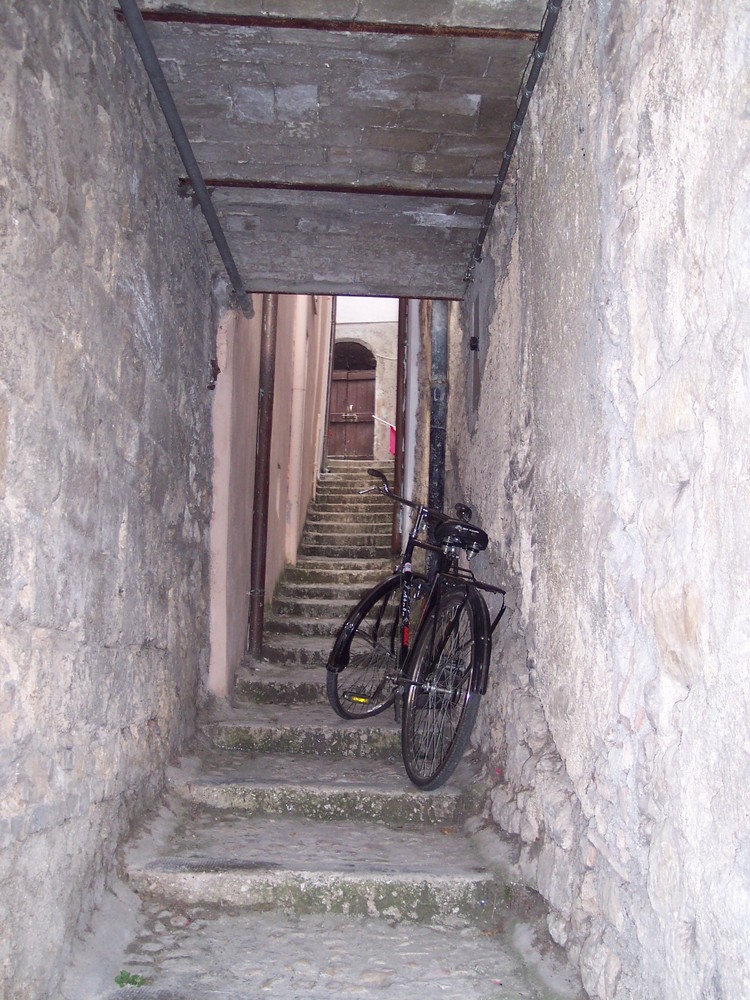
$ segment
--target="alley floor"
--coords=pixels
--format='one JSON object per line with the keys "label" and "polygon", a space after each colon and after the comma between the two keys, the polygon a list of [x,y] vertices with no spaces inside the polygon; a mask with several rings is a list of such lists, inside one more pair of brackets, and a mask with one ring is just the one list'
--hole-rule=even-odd
{"label": "alley floor", "polygon": [[[506,889],[508,875],[490,867],[508,857],[504,845],[478,823],[446,822],[475,776],[471,762],[464,764],[443,794],[412,792],[398,762],[342,757],[332,762],[311,754],[296,758],[205,748],[170,771],[170,794],[160,812],[146,819],[122,856],[122,877],[95,916],[92,929],[66,979],[63,1000],[111,1000],[115,997],[148,1000],[251,1000],[268,996],[283,1000],[347,997],[392,1000],[420,997],[459,1000],[581,1000],[575,976],[546,941],[543,912],[530,894]],[[414,797],[436,806],[435,823],[333,819],[317,822],[301,804],[314,784],[333,800],[332,788],[363,795],[369,802],[398,799],[404,817]],[[278,784],[291,792],[289,809],[258,813],[251,794]],[[337,906],[341,882],[352,873],[363,885]],[[391,884],[386,901],[370,888],[376,878]],[[220,792],[235,804],[222,810],[207,805]],[[115,980],[124,972],[143,985],[119,987]],[[472,893],[460,892],[461,884],[482,889],[475,909]],[[323,725],[323,707],[311,711],[312,724]],[[420,885],[417,903],[408,888],[411,880]],[[333,729],[360,725],[327,720]],[[432,898],[420,888],[427,879],[433,884]]]}
{"label": "alley floor", "polygon": [[[159,811],[144,819],[118,858],[120,878],[97,913],[66,980],[63,1000],[205,1000],[209,998],[294,1000],[342,997],[433,1000],[581,1000],[579,981],[546,936],[545,912],[537,897],[514,877],[512,852],[483,818],[486,771],[468,755],[445,787],[426,794],[408,782],[399,758],[399,733],[391,712],[351,723],[337,717],[326,702],[324,658],[349,602],[387,565],[387,516],[358,498],[346,509],[352,483],[339,468],[321,485],[297,566],[277,590],[266,651],[276,662],[246,660],[240,669],[235,706],[221,705],[204,718],[191,752],[169,771],[167,795]],[[357,552],[350,537],[369,533],[368,551]],[[358,566],[337,582],[347,558]]]}

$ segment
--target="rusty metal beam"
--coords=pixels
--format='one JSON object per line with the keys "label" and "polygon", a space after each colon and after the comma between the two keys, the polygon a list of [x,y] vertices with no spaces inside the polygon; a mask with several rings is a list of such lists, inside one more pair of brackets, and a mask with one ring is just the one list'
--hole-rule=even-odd
{"label": "rusty metal beam", "polygon": [[135,0],[121,0],[122,15],[130,31],[185,168],[207,223],[232,285],[237,302],[247,316],[253,316],[253,308],[215,209],[212,203],[187,134]]}
{"label": "rusty metal beam", "polygon": [[[384,34],[399,36],[422,36],[520,41],[534,41],[538,35],[538,30],[426,24],[364,21],[307,17],[290,17],[275,15],[246,15],[178,10],[143,10],[142,15],[144,20],[166,23],[177,23],[213,26],[319,31],[337,33]],[[120,17],[120,11],[115,9],[116,16]]]}
{"label": "rusty metal beam", "polygon": [[561,10],[562,0],[548,0],[541,28],[520,87],[516,115],[511,127],[511,132],[504,153],[492,196],[486,210],[475,245],[465,275],[466,284],[473,282],[476,267],[482,260],[483,248],[496,208],[501,196],[509,167],[534,90]]}
{"label": "rusty metal beam", "polygon": [[[484,203],[490,191],[483,192],[449,189],[431,189],[422,187],[381,185],[343,184],[251,180],[230,178],[205,178],[205,185],[210,189],[270,190],[309,193],[322,193],[382,196],[474,201]],[[192,187],[190,179],[182,176],[178,182],[181,192],[187,194]]]}

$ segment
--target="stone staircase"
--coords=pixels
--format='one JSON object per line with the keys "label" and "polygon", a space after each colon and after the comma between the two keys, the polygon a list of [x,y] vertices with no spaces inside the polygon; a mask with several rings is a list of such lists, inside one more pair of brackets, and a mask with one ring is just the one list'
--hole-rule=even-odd
{"label": "stone staircase", "polygon": [[[508,850],[483,825],[484,776],[472,760],[465,760],[447,786],[433,793],[418,792],[406,779],[399,757],[399,734],[390,713],[353,723],[339,719],[326,703],[324,661],[335,631],[355,597],[390,567],[390,508],[376,498],[346,500],[362,471],[333,463],[311,510],[299,565],[287,573],[275,596],[264,661],[242,663],[236,704],[205,720],[194,753],[169,771],[169,793],[159,813],[147,818],[121,855],[122,882],[97,917],[97,931],[61,995],[67,1000],[111,1000],[130,997],[146,1000],[260,1000],[320,1000],[328,998],[455,1000],[546,1000],[581,997],[578,984],[558,956],[541,950],[545,935],[544,915],[532,894],[502,873],[497,862],[508,860]],[[113,982],[123,972],[126,985],[116,988]]]}
{"label": "stone staircase", "polygon": [[359,596],[392,570],[395,558],[391,551],[392,502],[379,495],[359,496],[358,491],[376,484],[366,471],[370,467],[380,468],[391,478],[393,466],[343,459],[330,459],[330,472],[321,475],[315,501],[310,506],[296,566],[287,568],[274,594],[271,613],[267,615],[264,639],[264,660],[283,666],[324,666],[334,637],[344,618]]}

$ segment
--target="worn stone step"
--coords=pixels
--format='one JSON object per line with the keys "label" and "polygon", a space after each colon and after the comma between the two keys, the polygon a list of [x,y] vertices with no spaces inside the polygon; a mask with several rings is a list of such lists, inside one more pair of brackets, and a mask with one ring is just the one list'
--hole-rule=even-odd
{"label": "worn stone step", "polygon": [[348,495],[343,491],[338,490],[335,494],[327,494],[320,490],[309,506],[319,509],[329,504],[343,504],[350,505],[354,508],[360,508],[378,511],[393,509],[394,501],[381,493],[361,493],[357,491],[350,491]]}
{"label": "worn stone step", "polygon": [[340,518],[355,518],[357,523],[364,520],[368,523],[378,523],[372,519],[381,516],[384,522],[387,516],[388,523],[392,520],[393,506],[385,507],[378,511],[373,511],[371,507],[348,502],[335,502],[331,501],[315,507],[313,513],[318,514],[329,520],[336,520]]}
{"label": "worn stone step", "polygon": [[[327,487],[323,489],[319,488],[317,492],[308,505],[308,510],[326,502],[341,503],[349,503],[366,508],[374,512],[383,512],[393,508],[394,501],[381,493],[363,492],[359,487],[348,487],[344,490],[344,484],[338,484],[335,491]],[[371,486],[367,486],[368,492]]]}
{"label": "worn stone step", "polygon": [[392,481],[394,473],[393,466],[365,462],[357,465],[345,466],[330,466],[328,471],[320,474],[318,482],[323,483],[345,479],[370,483],[375,482],[375,477],[369,476],[369,469],[373,468],[383,473]]}
{"label": "worn stone step", "polygon": [[326,636],[331,637],[331,642],[340,629],[345,617],[346,611],[337,617],[325,619],[300,616],[274,615],[267,616],[266,626],[268,637],[291,635],[307,637]]}
{"label": "worn stone step", "polygon": [[[327,501],[341,502],[345,499],[357,500],[369,505],[374,508],[391,504],[394,502],[382,494],[376,493],[360,493],[360,486],[343,483],[332,483],[319,488],[316,492],[314,502],[318,505]],[[365,485],[362,489],[369,488]]]}
{"label": "worn stone step", "polygon": [[391,553],[390,546],[347,545],[316,543],[307,543],[303,542],[300,546],[299,551],[301,555],[314,557],[329,558],[376,560],[385,560]]}
{"label": "worn stone step", "polygon": [[333,643],[331,637],[305,637],[290,635],[266,634],[263,640],[263,659],[271,664],[309,668],[325,668]]}
{"label": "worn stone step", "polygon": [[388,557],[366,560],[359,558],[300,555],[295,567],[288,567],[285,572],[296,570],[304,572],[312,570],[325,570],[330,572],[363,573],[372,573],[393,565],[394,553],[389,553]]}
{"label": "worn stone step", "polygon": [[352,606],[380,580],[383,576],[375,575],[365,580],[354,581],[344,578],[344,582],[336,582],[330,581],[329,576],[320,570],[320,580],[307,581],[303,580],[283,581],[277,588],[273,601],[272,610],[281,609],[281,602],[289,601],[296,603],[307,599],[314,600],[335,600],[347,602]]}
{"label": "worn stone step", "polygon": [[[343,596],[335,596],[331,598],[324,598],[319,595],[311,597],[304,597],[298,592],[294,595],[283,596],[275,595],[272,610],[272,617],[300,616],[309,619],[336,619],[340,621],[347,615],[353,603],[346,588],[342,588]],[[353,593],[359,592],[357,588]]]}
{"label": "worn stone step", "polygon": [[[288,570],[279,584],[279,592],[288,585],[325,583],[333,586],[369,588],[393,572],[393,562],[379,562],[373,569],[345,570],[336,571],[323,566],[306,568],[298,567],[295,571]],[[366,567],[367,563],[359,563]]]}
{"label": "worn stone step", "polygon": [[325,672],[291,667],[281,667],[255,660],[248,656],[241,663],[237,674],[235,686],[235,700],[272,705],[327,704]]}
{"label": "worn stone step", "polygon": [[256,755],[235,751],[202,752],[201,758],[185,758],[179,768],[170,769],[170,787],[186,800],[216,809],[240,810],[248,814],[295,816],[324,821],[343,820],[362,820],[396,826],[414,823],[442,824],[459,823],[471,811],[481,809],[483,785],[468,762],[463,762],[449,785],[428,795],[418,790],[408,781],[401,763],[361,758],[339,758],[273,754]]}
{"label": "worn stone step", "polygon": [[322,529],[317,526],[306,528],[302,538],[302,546],[317,546],[334,545],[338,547],[354,547],[383,548],[390,551],[391,533],[373,530],[356,532],[346,531],[346,526],[340,525],[327,530]]}
{"label": "worn stone step", "polygon": [[233,720],[206,723],[202,728],[215,747],[227,749],[250,751],[256,753],[283,753],[338,757],[343,756],[395,760],[400,756],[400,733],[389,711],[368,720],[346,721],[338,718],[328,706],[252,705],[251,718],[244,718],[238,709]]}
{"label": "worn stone step", "polygon": [[[352,474],[345,474],[331,475],[327,477],[319,479],[315,489],[316,496],[322,491],[337,489],[344,487],[353,488],[357,490],[370,489],[381,486],[381,481],[377,478],[368,476],[365,472],[360,475]],[[393,482],[386,471],[386,478]],[[377,496],[378,494],[372,492],[371,496]]]}
{"label": "worn stone step", "polygon": [[355,523],[388,524],[392,521],[393,508],[384,506],[374,509],[371,505],[354,508],[347,503],[340,505],[343,509],[335,512],[331,512],[317,507],[308,510],[308,521],[314,523],[324,521],[339,522],[343,521]]}
{"label": "worn stone step", "polygon": [[329,456],[327,463],[328,469],[352,468],[361,467],[366,469],[371,467],[383,469],[393,469],[394,461],[392,458],[386,459],[364,458],[337,456]]}
{"label": "worn stone step", "polygon": [[207,905],[278,911],[286,914],[345,913],[350,917],[379,917],[392,923],[405,922],[458,925],[481,924],[502,905],[504,885],[475,855],[470,841],[456,829],[448,833],[429,825],[389,828],[381,824],[351,821],[314,822],[306,818],[276,816],[266,817],[207,809],[197,812],[190,803],[158,818],[166,828],[162,836],[151,834],[133,842],[125,860],[128,881],[140,896],[180,902],[184,906]]}

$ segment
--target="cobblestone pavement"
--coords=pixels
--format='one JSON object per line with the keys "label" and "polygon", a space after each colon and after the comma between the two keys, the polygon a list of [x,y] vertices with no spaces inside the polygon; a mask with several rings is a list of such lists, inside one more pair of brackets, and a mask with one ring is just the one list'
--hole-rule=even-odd
{"label": "cobblestone pavement", "polygon": [[[581,996],[562,963],[534,951],[532,928],[521,923],[480,930],[473,927],[431,927],[335,915],[294,917],[237,911],[212,911],[204,906],[186,909],[149,901],[142,905],[125,889],[99,915],[99,928],[86,959],[78,965],[63,994],[64,1000],[101,1000],[105,998],[169,1000],[205,1000],[209,998],[303,1000],[354,997],[360,1000],[457,1000],[570,1000]],[[148,989],[117,989],[114,978],[122,971],[145,978]],[[134,918],[126,936],[122,934],[123,924]],[[123,908],[132,907],[129,918]]]}

